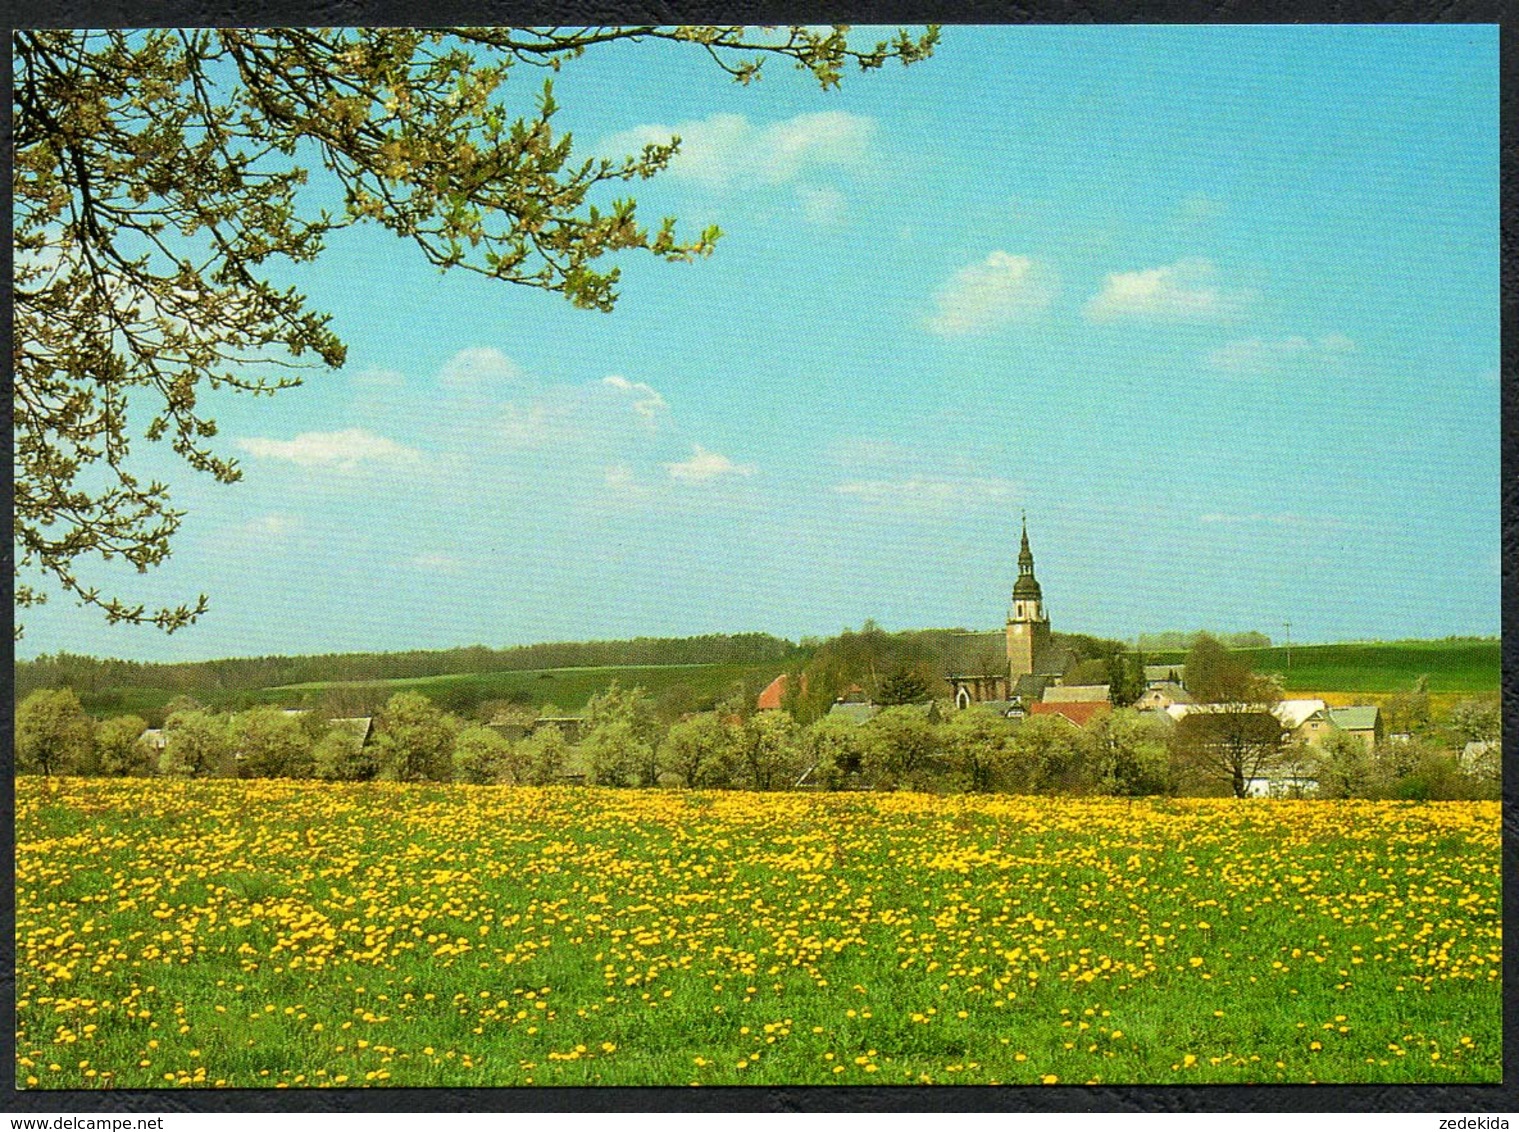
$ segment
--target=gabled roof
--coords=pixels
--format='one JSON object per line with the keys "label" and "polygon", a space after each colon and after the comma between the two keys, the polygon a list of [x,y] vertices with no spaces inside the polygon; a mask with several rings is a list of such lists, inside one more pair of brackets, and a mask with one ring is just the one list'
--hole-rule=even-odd
{"label": "gabled roof", "polygon": [[1272,714],[1285,729],[1294,730],[1316,713],[1325,711],[1326,707],[1323,700],[1284,700],[1272,705],[1248,705],[1209,703],[1177,703],[1166,706],[1163,710],[1174,719],[1179,720],[1188,715],[1237,711],[1242,707],[1249,710]]}
{"label": "gabled roof", "polygon": [[1047,675],[1039,675],[1027,674],[1019,677],[1012,690],[1012,694],[1021,700],[1025,705],[1038,702],[1044,697],[1045,690],[1054,683],[1055,678]]}
{"label": "gabled roof", "polygon": [[1027,711],[1023,704],[1007,700],[991,700],[970,704],[965,710],[995,714],[999,716],[1006,717],[1009,711],[1014,709],[1015,704],[1020,711]]}
{"label": "gabled roof", "polygon": [[1008,664],[1006,638],[1004,632],[976,632],[959,634],[949,637],[943,647],[941,657],[945,673],[950,677],[986,676],[990,675],[1007,676]]}
{"label": "gabled roof", "polygon": [[344,717],[331,719],[329,722],[331,726],[348,730],[357,736],[362,743],[367,742],[370,736],[374,717]]}
{"label": "gabled roof", "polygon": [[1031,704],[1028,709],[1030,716],[1039,715],[1051,715],[1058,716],[1079,727],[1083,727],[1094,718],[1111,710],[1111,705],[1105,700],[1100,701],[1044,702]]}
{"label": "gabled roof", "polygon": [[1094,685],[1062,685],[1045,687],[1042,699],[1043,703],[1081,703],[1108,702],[1110,698],[1110,684],[1096,684]]}
{"label": "gabled roof", "polygon": [[1288,699],[1281,701],[1272,708],[1273,713],[1284,726],[1290,730],[1295,729],[1300,726],[1316,713],[1326,711],[1326,702],[1320,699]]}
{"label": "gabled roof", "polygon": [[781,673],[758,696],[756,704],[757,710],[778,710],[781,706],[781,701],[787,689],[789,682],[789,674]]}
{"label": "gabled roof", "polygon": [[1181,703],[1185,704],[1194,702],[1193,697],[1180,684],[1170,681],[1158,681],[1149,685],[1141,698],[1154,694],[1158,694],[1168,698],[1174,703]]}
{"label": "gabled roof", "polygon": [[1366,731],[1375,729],[1378,721],[1379,707],[1375,705],[1356,705],[1351,706],[1327,708],[1329,720],[1338,728],[1349,731]]}

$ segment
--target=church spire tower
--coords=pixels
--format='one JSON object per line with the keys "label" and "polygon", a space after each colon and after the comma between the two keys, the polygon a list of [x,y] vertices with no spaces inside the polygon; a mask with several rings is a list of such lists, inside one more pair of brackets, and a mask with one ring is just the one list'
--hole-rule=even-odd
{"label": "church spire tower", "polygon": [[1018,576],[1013,589],[1006,630],[1011,695],[1021,675],[1038,674],[1040,664],[1048,653],[1050,638],[1048,615],[1043,605],[1041,588],[1034,574],[1034,561],[1029,542],[1026,519],[1024,514],[1020,550],[1017,561]]}

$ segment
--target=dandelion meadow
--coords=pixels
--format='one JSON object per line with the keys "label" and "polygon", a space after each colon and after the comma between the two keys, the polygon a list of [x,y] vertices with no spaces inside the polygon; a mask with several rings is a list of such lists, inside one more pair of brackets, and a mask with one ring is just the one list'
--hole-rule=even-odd
{"label": "dandelion meadow", "polygon": [[1495,1082],[1501,1075],[1499,812],[1497,804],[953,797],[906,794],[769,794],[301,782],[17,779],[17,1083],[30,1087],[861,1083]]}

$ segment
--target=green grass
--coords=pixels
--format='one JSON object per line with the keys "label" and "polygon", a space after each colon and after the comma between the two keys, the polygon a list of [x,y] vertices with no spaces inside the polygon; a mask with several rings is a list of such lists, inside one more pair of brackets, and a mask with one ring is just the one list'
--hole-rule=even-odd
{"label": "green grass", "polygon": [[[1435,640],[1292,646],[1290,652],[1286,647],[1240,650],[1252,659],[1256,671],[1281,673],[1288,692],[1347,692],[1392,693],[1411,690],[1417,677],[1427,675],[1432,693],[1481,693],[1497,691],[1501,675],[1500,642],[1496,639]],[[1182,662],[1186,654],[1157,654],[1152,663]]]}
{"label": "green grass", "polygon": [[1501,1074],[1499,810],[1495,803],[1383,803],[699,793],[422,785],[20,779],[17,783],[17,1082],[35,1088],[308,1085],[952,1083],[1495,1082]]}

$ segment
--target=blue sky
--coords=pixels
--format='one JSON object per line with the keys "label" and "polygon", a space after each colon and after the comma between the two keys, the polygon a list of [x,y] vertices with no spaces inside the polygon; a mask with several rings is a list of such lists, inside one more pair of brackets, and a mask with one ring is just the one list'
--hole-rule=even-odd
{"label": "blue sky", "polygon": [[[188,513],[172,559],[146,577],[90,569],[86,576],[149,604],[210,594],[211,612],[177,635],[111,626],[60,598],[26,613],[20,656],[60,650],[160,660],[762,630],[797,639],[874,619],[886,627],[996,627],[1004,618],[1024,510],[1054,628],[1119,637],[1172,628],[1254,629],[1304,642],[1499,632],[1498,38],[1493,27],[948,28],[931,61],[847,78],[831,93],[775,62],[747,89],[677,45],[616,45],[565,66],[555,90],[578,150],[621,154],[677,131],[685,151],[662,177],[637,186],[642,216],[724,228],[713,258],[684,266],[625,256],[621,301],[612,315],[578,311],[553,295],[429,269],[411,247],[370,225],[338,235],[321,262],[287,272],[350,345],[348,363],[275,398],[213,400],[224,450],[239,456],[246,478],[230,487],[149,456]],[[515,72],[504,94],[527,108],[541,75]]]}

